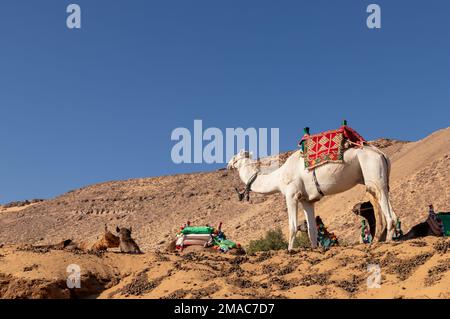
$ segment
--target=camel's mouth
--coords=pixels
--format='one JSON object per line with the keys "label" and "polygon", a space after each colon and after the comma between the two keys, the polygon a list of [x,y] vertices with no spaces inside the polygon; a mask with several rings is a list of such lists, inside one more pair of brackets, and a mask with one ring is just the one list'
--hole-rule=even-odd
{"label": "camel's mouth", "polygon": [[235,159],[230,160],[230,161],[227,166],[227,168],[228,170],[232,170],[237,168],[236,166],[237,162],[241,159],[239,158]]}

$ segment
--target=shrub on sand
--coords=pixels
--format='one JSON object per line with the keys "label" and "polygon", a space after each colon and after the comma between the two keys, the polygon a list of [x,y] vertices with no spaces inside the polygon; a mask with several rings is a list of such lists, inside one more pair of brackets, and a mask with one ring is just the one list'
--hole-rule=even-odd
{"label": "shrub on sand", "polygon": [[310,248],[311,246],[308,234],[307,232],[302,232],[300,231],[296,237],[294,241],[294,248]]}
{"label": "shrub on sand", "polygon": [[[276,230],[271,230],[267,231],[264,237],[259,239],[250,241],[247,251],[248,254],[252,254],[256,252],[262,251],[279,250],[288,249],[288,243],[285,236],[282,232],[281,228],[277,228]],[[299,234],[296,238],[294,242],[294,248],[306,248],[310,247],[309,237],[308,237],[307,233],[299,232]]]}

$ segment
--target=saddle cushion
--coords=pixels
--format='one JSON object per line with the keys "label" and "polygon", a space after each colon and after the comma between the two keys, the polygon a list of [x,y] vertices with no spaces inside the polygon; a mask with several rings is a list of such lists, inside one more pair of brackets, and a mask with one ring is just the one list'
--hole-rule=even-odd
{"label": "saddle cushion", "polygon": [[330,162],[341,163],[343,160],[343,154],[345,150],[345,141],[349,141],[355,143],[348,146],[361,145],[366,141],[355,131],[347,126],[342,126],[341,128],[312,135],[305,135],[299,143],[300,146],[303,142],[304,149],[303,153],[305,168],[310,169],[310,170],[316,167]]}

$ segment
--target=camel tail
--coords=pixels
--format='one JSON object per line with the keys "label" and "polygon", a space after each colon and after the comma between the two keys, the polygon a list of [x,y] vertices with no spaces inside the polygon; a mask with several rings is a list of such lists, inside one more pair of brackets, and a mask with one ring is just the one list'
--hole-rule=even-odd
{"label": "camel tail", "polygon": [[382,151],[378,148],[372,145],[368,145],[370,146],[365,146],[380,154],[385,162],[387,174],[386,178],[386,182],[388,193],[390,190],[390,178],[391,166],[391,162],[388,156]]}
{"label": "camel tail", "polygon": [[[383,159],[384,164],[386,168],[386,181],[385,179],[386,187],[388,193],[390,192],[390,185],[389,180],[390,182],[391,163],[389,158],[386,154],[376,147],[372,145],[368,145],[367,148],[371,150],[380,154]],[[391,218],[392,225],[390,226],[395,229],[396,225],[397,217],[393,209],[389,200],[389,199],[388,200],[388,204],[387,211],[389,215]],[[389,193],[387,196],[389,197]]]}
{"label": "camel tail", "polygon": [[391,162],[388,156],[382,152],[380,151],[382,154],[383,158],[385,161],[387,168],[387,174],[386,179],[387,189],[389,193],[390,191],[390,178],[391,166]]}

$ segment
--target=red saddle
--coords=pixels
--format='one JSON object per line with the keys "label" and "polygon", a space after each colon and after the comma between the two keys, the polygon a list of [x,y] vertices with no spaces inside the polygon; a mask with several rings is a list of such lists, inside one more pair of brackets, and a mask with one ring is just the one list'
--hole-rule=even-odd
{"label": "red saddle", "polygon": [[329,162],[343,162],[343,154],[345,150],[346,141],[350,141],[348,147],[359,147],[363,145],[366,140],[354,130],[345,125],[338,129],[311,135],[305,134],[300,141],[298,145],[303,146],[303,154],[305,161],[305,168],[311,169]]}

